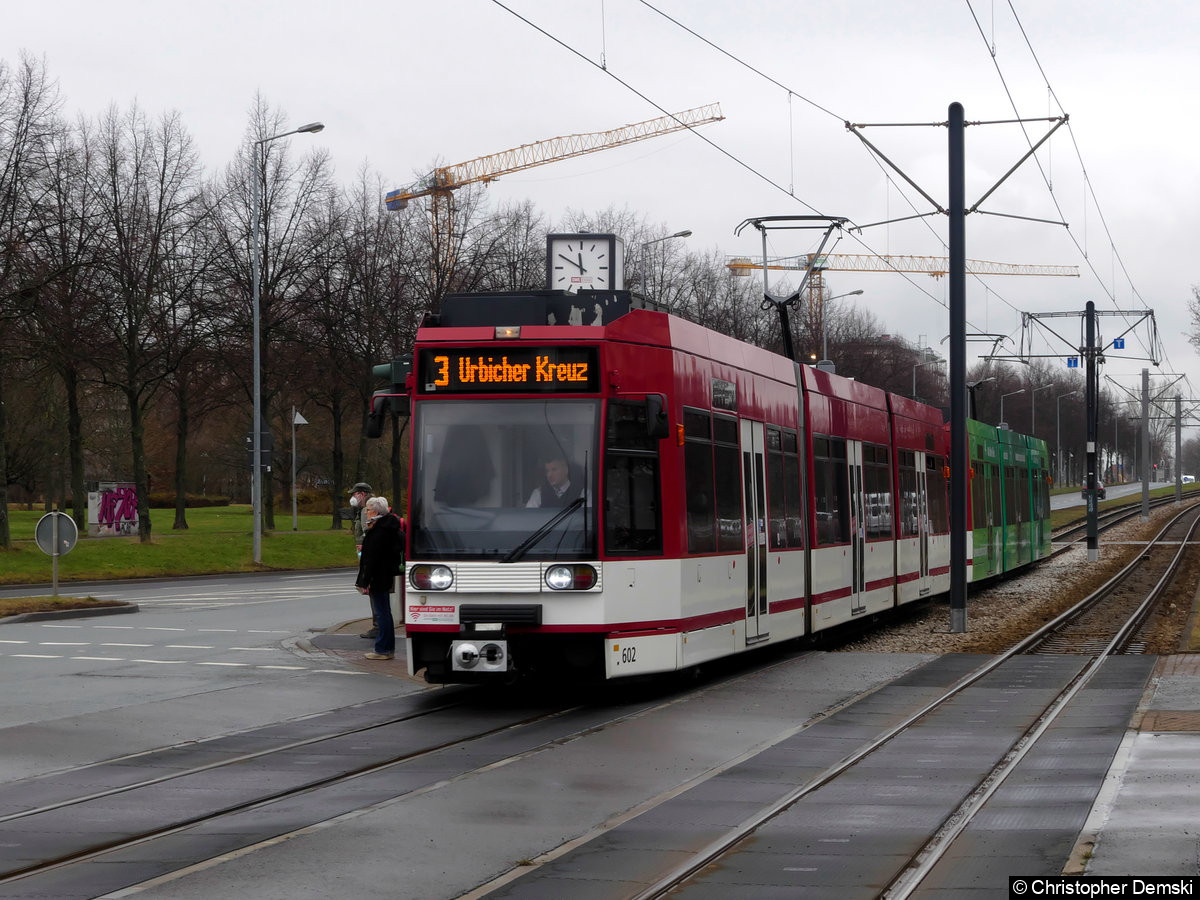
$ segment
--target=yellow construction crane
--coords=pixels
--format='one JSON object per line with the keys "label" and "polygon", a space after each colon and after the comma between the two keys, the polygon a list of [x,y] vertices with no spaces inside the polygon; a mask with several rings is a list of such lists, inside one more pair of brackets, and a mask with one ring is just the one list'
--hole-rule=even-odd
{"label": "yellow construction crane", "polygon": [[[798,256],[767,259],[767,268],[772,270],[857,271],[885,271],[926,274],[938,279],[948,273],[949,261],[946,257],[904,255],[840,254],[806,254]],[[966,259],[966,273],[978,275],[1027,275],[1079,277],[1078,268],[1074,266],[1026,265]],[[726,264],[731,273],[738,276],[747,276],[753,271],[763,269],[762,264],[744,256],[729,258]]]}
{"label": "yellow construction crane", "polygon": [[388,210],[402,210],[414,199],[430,196],[433,230],[433,264],[435,276],[434,296],[440,297],[453,270],[457,249],[453,231],[453,191],[471,184],[492,182],[502,176],[538,166],[648,139],[722,120],[719,104],[713,103],[671,115],[664,116],[604,131],[554,137],[453,165],[435,168],[431,174],[408,187],[386,194],[385,201]]}

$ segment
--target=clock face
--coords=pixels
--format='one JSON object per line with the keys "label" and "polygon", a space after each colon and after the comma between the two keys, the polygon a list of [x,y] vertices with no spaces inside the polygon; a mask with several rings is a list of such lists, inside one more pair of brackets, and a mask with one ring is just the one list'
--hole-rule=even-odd
{"label": "clock face", "polygon": [[610,235],[579,235],[575,236],[557,236],[550,240],[548,250],[548,287],[552,289],[567,290],[589,289],[594,290],[611,290],[620,287],[619,260],[615,251],[615,242]]}

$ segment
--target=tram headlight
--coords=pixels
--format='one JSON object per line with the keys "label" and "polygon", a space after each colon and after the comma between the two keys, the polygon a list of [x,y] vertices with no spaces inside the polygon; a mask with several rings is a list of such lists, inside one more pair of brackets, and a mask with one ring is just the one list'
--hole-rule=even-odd
{"label": "tram headlight", "polygon": [[453,583],[453,574],[447,566],[439,565],[418,565],[411,568],[410,581],[413,587],[418,590],[439,591],[447,590]]}
{"label": "tram headlight", "polygon": [[588,590],[597,583],[597,573],[593,566],[582,564],[575,565],[555,565],[548,568],[545,573],[544,579],[547,586],[552,590],[560,591],[565,590]]}

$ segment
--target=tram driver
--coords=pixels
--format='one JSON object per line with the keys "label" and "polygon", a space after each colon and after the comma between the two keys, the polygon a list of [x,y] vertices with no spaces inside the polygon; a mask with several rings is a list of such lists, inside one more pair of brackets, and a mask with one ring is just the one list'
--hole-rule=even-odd
{"label": "tram driver", "polygon": [[560,453],[546,458],[542,463],[543,479],[532,491],[525,505],[527,508],[564,507],[584,493],[585,486],[583,477]]}

